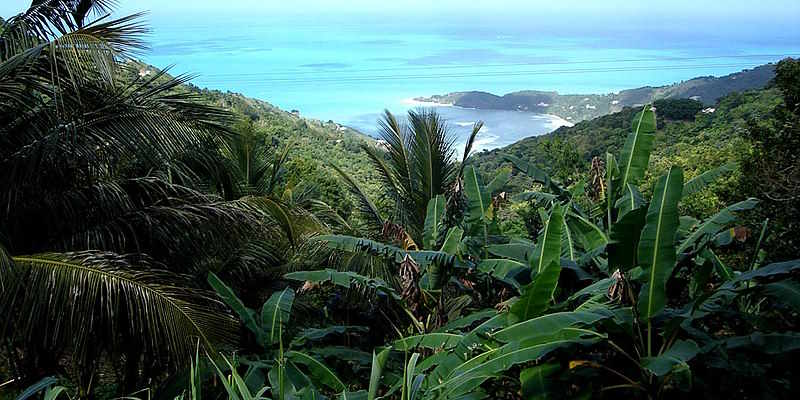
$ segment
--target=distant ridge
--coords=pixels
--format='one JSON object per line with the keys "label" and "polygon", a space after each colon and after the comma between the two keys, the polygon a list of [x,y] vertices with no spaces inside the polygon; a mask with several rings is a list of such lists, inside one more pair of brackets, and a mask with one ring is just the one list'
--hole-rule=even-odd
{"label": "distant ridge", "polygon": [[416,98],[415,100],[443,104],[448,104],[466,108],[527,111],[546,114],[553,114],[572,122],[577,122],[621,111],[625,107],[635,106],[660,99],[682,99],[689,98],[697,100],[708,106],[715,104],[717,100],[731,93],[764,88],[775,76],[775,64],[767,64],[721,77],[707,76],[699,77],[665,86],[655,87],[648,86],[609,94],[563,95],[553,91],[522,91],[510,93],[501,96],[479,91],[457,92],[447,94]]}

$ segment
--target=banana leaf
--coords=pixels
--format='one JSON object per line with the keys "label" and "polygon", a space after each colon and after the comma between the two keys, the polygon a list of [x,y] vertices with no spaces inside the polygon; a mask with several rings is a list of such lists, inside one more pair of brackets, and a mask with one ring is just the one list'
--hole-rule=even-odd
{"label": "banana leaf", "polygon": [[645,226],[642,231],[638,247],[637,258],[645,273],[646,277],[638,298],[638,306],[640,317],[645,320],[649,320],[662,311],[666,303],[666,284],[671,274],[676,262],[675,238],[679,223],[678,204],[681,198],[683,179],[682,169],[673,167],[657,181],[654,191],[654,197],[648,208]]}

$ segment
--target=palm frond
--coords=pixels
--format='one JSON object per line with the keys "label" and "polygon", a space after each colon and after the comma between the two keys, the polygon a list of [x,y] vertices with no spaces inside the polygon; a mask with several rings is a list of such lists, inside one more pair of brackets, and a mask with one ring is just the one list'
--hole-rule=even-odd
{"label": "palm frond", "polygon": [[[362,150],[366,153],[382,184],[382,188],[385,193],[385,197],[390,199],[394,204],[401,203],[403,199],[409,195],[408,188],[401,185],[398,181],[398,177],[396,173],[396,169],[391,166],[387,163],[381,150],[367,144],[362,144]],[[395,207],[395,217],[402,220],[402,207]]]}
{"label": "palm frond", "polygon": [[14,280],[16,298],[3,297],[3,304],[12,304],[10,318],[14,320],[12,334],[33,346],[58,349],[71,349],[75,358],[81,361],[100,350],[95,346],[109,346],[108,350],[119,347],[123,341],[143,347],[147,354],[165,355],[178,364],[186,364],[197,339],[210,349],[230,342],[235,336],[237,325],[210,293],[191,287],[186,278],[167,272],[146,258],[99,252],[79,252],[75,253],[48,253],[12,257],[20,275]]}
{"label": "palm frond", "polygon": [[409,151],[409,136],[406,125],[399,122],[395,116],[386,109],[382,118],[379,120],[378,137],[385,141],[387,146],[387,151],[391,161],[391,169],[398,187],[402,189],[406,193],[413,193],[415,183],[412,171],[412,166],[411,155]]}
{"label": "palm frond", "polygon": [[411,221],[403,225],[414,232],[412,236],[418,239],[424,222],[428,202],[437,195],[445,193],[452,185],[455,174],[455,166],[454,159],[455,153],[453,136],[446,123],[439,114],[431,110],[422,109],[409,111],[408,117],[413,134],[410,147],[412,156],[413,169],[417,186],[411,198],[412,202],[409,206],[414,207],[408,212]]}
{"label": "palm frond", "polygon": [[347,186],[352,195],[354,196],[358,205],[359,212],[363,215],[368,230],[374,235],[379,235],[383,228],[384,220],[374,203],[355,180],[338,166],[330,165],[340,176]]}
{"label": "palm frond", "polygon": [[477,121],[473,126],[472,131],[469,136],[465,146],[464,152],[462,156],[461,167],[459,174],[460,177],[463,173],[463,170],[467,160],[471,154],[475,139],[476,139],[478,134],[484,125],[484,121]]}

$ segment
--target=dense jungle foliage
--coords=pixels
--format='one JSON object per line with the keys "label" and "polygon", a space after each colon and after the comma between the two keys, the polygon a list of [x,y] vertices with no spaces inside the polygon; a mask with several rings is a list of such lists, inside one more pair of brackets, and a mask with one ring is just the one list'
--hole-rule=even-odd
{"label": "dense jungle foliage", "polygon": [[792,398],[797,392],[800,296],[798,245],[800,62],[788,58],[776,65],[776,77],[768,89],[729,95],[709,113],[691,101],[657,101],[474,157],[469,154],[482,125],[477,123],[460,159],[447,123],[433,110],[413,110],[402,120],[387,111],[378,126],[385,147],[333,125],[300,119],[237,95],[200,90],[159,70],[147,75],[133,58],[145,49],[140,15],[111,19],[112,0],[36,0],[29,9],[0,23],[0,394],[0,398],[274,399],[648,398]]}

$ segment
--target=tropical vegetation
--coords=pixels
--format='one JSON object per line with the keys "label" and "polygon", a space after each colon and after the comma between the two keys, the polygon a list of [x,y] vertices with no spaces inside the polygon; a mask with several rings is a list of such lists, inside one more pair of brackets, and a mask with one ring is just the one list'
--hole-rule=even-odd
{"label": "tropical vegetation", "polygon": [[[24,12],[0,23],[0,201],[0,398],[158,398],[301,399],[646,398],[789,398],[798,391],[794,358],[800,348],[800,260],[797,256],[798,131],[800,63],[789,58],[776,65],[776,78],[768,89],[725,96],[711,115],[690,100],[667,100],[632,108],[494,152],[472,155],[472,146],[482,127],[476,124],[460,158],[448,123],[433,110],[412,110],[403,118],[386,111],[378,126],[384,148],[358,135],[341,136],[235,95],[200,90],[164,71],[145,75],[135,58],[144,48],[140,15],[110,18],[114,2],[99,0],[37,0]],[[301,129],[318,144],[337,139],[358,162],[323,157],[332,151],[297,147]]]}

